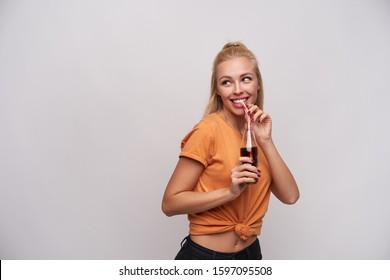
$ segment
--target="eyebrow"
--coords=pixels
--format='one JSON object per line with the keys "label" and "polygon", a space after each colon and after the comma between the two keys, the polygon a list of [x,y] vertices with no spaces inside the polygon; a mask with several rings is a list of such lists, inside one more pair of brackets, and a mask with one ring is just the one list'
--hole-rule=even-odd
{"label": "eyebrow", "polygon": [[[249,72],[247,73],[245,73],[241,75],[239,76],[241,77],[250,75],[248,76],[255,76],[255,75]],[[228,76],[226,75],[221,77],[217,80],[219,81],[223,79],[229,78],[230,80],[231,78],[231,76]]]}

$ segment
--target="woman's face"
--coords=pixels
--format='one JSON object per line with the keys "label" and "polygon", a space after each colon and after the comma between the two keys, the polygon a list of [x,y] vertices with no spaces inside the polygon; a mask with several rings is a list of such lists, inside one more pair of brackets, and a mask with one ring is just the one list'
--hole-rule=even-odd
{"label": "woman's face", "polygon": [[256,75],[254,62],[245,57],[237,57],[223,62],[218,65],[216,71],[217,86],[218,94],[222,99],[224,110],[236,116],[240,116],[244,113],[242,105],[239,101],[243,101],[246,104],[254,104],[257,99],[259,87]]}

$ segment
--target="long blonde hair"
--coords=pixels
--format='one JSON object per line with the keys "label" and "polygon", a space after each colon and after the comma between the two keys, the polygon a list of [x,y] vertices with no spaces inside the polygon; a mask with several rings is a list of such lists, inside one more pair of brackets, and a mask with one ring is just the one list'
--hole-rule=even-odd
{"label": "long blonde hair", "polygon": [[261,74],[259,69],[257,60],[255,56],[243,43],[239,42],[232,42],[224,45],[221,51],[219,52],[214,60],[212,72],[210,93],[209,100],[204,113],[205,116],[218,111],[222,109],[223,107],[222,99],[218,94],[216,75],[216,70],[219,65],[223,62],[231,59],[241,57],[245,57],[254,62],[256,75],[257,77],[259,89],[257,99],[255,103],[260,109],[263,109],[263,88]]}

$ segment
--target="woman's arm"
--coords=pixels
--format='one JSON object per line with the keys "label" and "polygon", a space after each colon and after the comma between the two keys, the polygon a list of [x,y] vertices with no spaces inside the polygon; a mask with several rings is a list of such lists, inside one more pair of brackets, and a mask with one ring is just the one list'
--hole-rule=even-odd
{"label": "woman's arm", "polygon": [[195,213],[207,210],[213,208],[231,200],[233,197],[228,188],[218,190],[210,192],[194,192],[193,190],[200,176],[204,169],[204,166],[200,163],[187,157],[181,157],[179,160],[165,191],[162,203],[162,211],[168,216],[182,214]]}
{"label": "woman's arm", "polygon": [[202,164],[189,158],[181,157],[169,181],[164,194],[162,202],[162,210],[167,216],[171,216],[181,214],[185,214],[196,213],[208,210],[221,205],[234,199],[239,196],[246,186],[245,183],[253,183],[255,179],[259,176],[257,169],[247,164],[242,164],[242,162],[250,162],[250,158],[241,157],[232,171],[232,183],[230,187],[220,189],[208,192],[195,192],[194,189],[204,168]]}
{"label": "woman's arm", "polygon": [[250,113],[253,120],[255,133],[257,142],[261,147],[268,161],[272,178],[271,190],[278,199],[284,203],[289,204],[293,204],[298,200],[300,195],[298,187],[292,174],[278,152],[276,147],[272,139],[272,121],[269,115],[254,105],[250,105],[249,108]]}
{"label": "woman's arm", "polygon": [[269,164],[272,179],[271,190],[276,197],[282,202],[286,204],[294,204],[299,198],[300,194],[295,180],[292,174],[278,152],[271,138],[268,142],[263,142],[260,144]]}

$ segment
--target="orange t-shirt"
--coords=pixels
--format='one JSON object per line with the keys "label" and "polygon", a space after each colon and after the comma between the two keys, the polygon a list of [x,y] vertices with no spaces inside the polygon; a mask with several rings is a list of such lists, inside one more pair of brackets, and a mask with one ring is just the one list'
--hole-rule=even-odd
{"label": "orange t-shirt", "polygon": [[[212,113],[201,120],[184,138],[181,143],[181,150],[180,157],[187,157],[195,160],[201,163],[205,168],[200,177],[194,189],[197,192],[206,192],[224,188],[229,188],[231,184],[231,170],[238,160],[240,153],[240,147],[242,136],[237,130],[233,128],[222,118],[216,113]],[[190,234],[195,235],[199,235],[219,233],[234,230],[239,237],[244,240],[253,235],[259,235],[261,231],[262,221],[267,210],[270,198],[270,191],[271,177],[268,163],[260,147],[258,147],[258,155],[259,163],[258,167],[261,171],[261,176],[256,184],[251,184],[234,200],[222,205],[206,211],[187,215],[190,222]]]}

